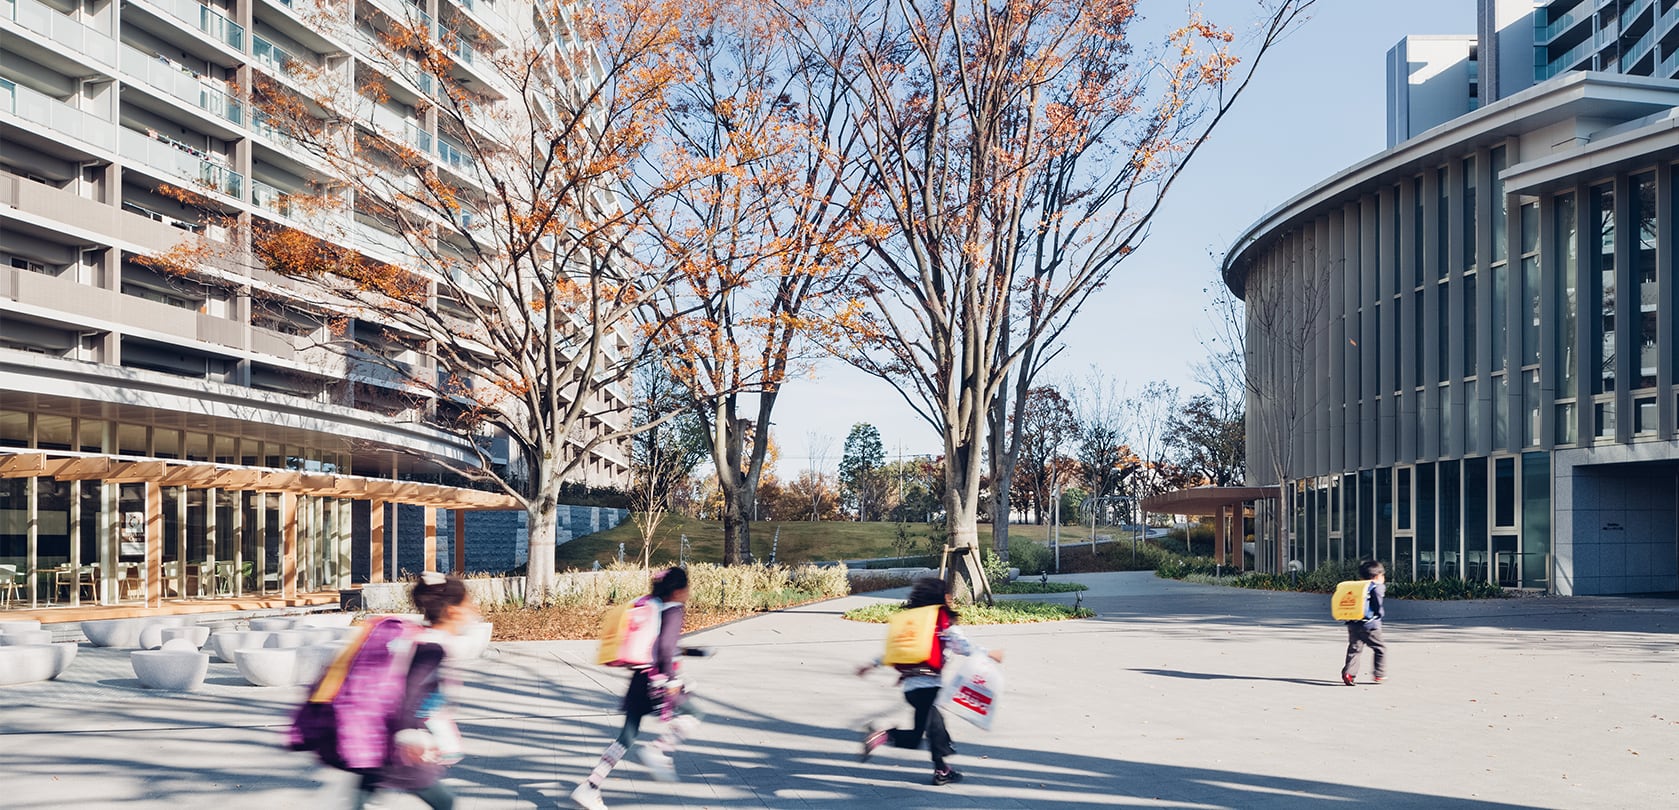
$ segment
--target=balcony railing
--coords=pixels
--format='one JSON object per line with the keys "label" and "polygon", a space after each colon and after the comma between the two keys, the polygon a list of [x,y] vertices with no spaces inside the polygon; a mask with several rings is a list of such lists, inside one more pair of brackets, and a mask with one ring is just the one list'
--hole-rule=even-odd
{"label": "balcony railing", "polygon": [[244,117],[243,106],[241,102],[203,77],[161,55],[149,56],[136,48],[124,46],[122,56],[122,68],[129,76],[138,78],[150,85],[188,103],[219,116],[235,124],[242,124]]}
{"label": "balcony railing", "polygon": [[1584,3],[1574,9],[1552,20],[1546,25],[1538,29],[1536,33],[1536,44],[1542,45],[1550,41],[1590,16],[1592,12],[1591,3]]}
{"label": "balcony railing", "polygon": [[251,182],[251,202],[255,205],[280,215],[290,218],[295,216],[296,210],[287,193],[273,186],[253,178]]}
{"label": "balcony railing", "polygon": [[115,65],[117,57],[116,43],[113,38],[86,25],[37,0],[0,0],[0,13],[20,26],[43,36],[45,40],[61,45],[67,50],[84,54],[106,64]]}
{"label": "balcony railing", "polygon": [[1661,60],[1654,74],[1657,78],[1674,78],[1676,70],[1679,70],[1679,48],[1673,52],[1666,54]]}
{"label": "balcony railing", "polygon": [[244,51],[245,30],[242,26],[230,20],[218,11],[191,0],[148,0],[153,4],[191,25],[195,26],[204,33],[238,51]]}
{"label": "balcony railing", "polygon": [[1652,51],[1655,45],[1657,37],[1655,30],[1646,33],[1620,58],[1620,67],[1622,72],[1628,71],[1641,59]]}
{"label": "balcony railing", "polygon": [[237,199],[243,199],[244,178],[241,174],[208,159],[203,152],[175,141],[166,141],[134,129],[123,128],[121,135],[121,152],[125,159],[137,161],[163,173],[188,181],[201,188],[207,188]]}
{"label": "balcony railing", "polygon": [[1595,50],[1596,46],[1592,40],[1586,40],[1538,70],[1538,79],[1542,81],[1574,68],[1584,59],[1588,58]]}
{"label": "balcony railing", "polygon": [[109,150],[116,149],[115,123],[27,87],[18,85],[8,80],[0,79],[0,111],[14,115],[37,127],[44,127],[60,134]]}
{"label": "balcony railing", "polygon": [[1620,25],[1623,29],[1629,27],[1636,17],[1653,5],[1654,0],[1634,0],[1621,14],[1619,18]]}
{"label": "balcony railing", "polygon": [[458,171],[465,172],[471,171],[474,167],[474,162],[461,147],[457,147],[441,137],[437,137],[435,141],[436,145],[436,154],[445,165]]}
{"label": "balcony railing", "polygon": [[282,48],[270,42],[259,35],[253,35],[251,53],[254,61],[265,66],[280,75],[295,76],[301,72],[300,68],[311,63],[300,60]]}

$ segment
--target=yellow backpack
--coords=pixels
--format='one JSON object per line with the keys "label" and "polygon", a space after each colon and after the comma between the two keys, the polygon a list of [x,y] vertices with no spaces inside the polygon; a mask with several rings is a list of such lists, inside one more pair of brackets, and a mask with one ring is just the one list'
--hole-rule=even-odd
{"label": "yellow backpack", "polygon": [[1353,580],[1339,582],[1332,598],[1332,618],[1341,621],[1349,621],[1364,620],[1366,612],[1366,605],[1370,583],[1370,580]]}
{"label": "yellow backpack", "polygon": [[930,661],[935,643],[936,627],[941,604],[902,610],[889,619],[885,653],[882,658],[882,663],[887,665],[908,664],[919,664]]}

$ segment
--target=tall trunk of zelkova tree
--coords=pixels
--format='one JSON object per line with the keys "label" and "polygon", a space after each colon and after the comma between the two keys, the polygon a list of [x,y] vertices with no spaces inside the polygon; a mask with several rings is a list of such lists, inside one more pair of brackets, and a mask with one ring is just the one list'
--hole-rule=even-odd
{"label": "tall trunk of zelkova tree", "polygon": [[[738,417],[738,397],[733,394],[718,397],[709,418],[712,454],[722,503],[723,543],[724,565],[747,564],[753,562],[750,540],[757,491],[768,450],[768,421],[776,396],[773,390],[759,394],[758,424]],[[745,445],[748,431],[752,434],[750,449]]]}
{"label": "tall trunk of zelkova tree", "polygon": [[526,501],[528,554],[527,565],[527,599],[534,604],[545,603],[555,581],[556,565],[556,538],[557,518],[556,511],[562,479],[561,463],[553,456],[535,460],[530,466],[532,477],[531,495]]}

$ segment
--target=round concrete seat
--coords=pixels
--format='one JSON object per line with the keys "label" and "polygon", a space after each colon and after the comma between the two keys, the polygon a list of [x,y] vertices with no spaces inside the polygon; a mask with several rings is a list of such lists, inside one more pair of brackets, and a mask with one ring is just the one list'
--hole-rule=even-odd
{"label": "round concrete seat", "polygon": [[292,629],[295,625],[296,620],[289,617],[261,617],[250,619],[250,629],[260,631],[280,631]]}
{"label": "round concrete seat", "polygon": [[[95,647],[140,647],[141,635],[146,628],[153,626],[180,626],[186,623],[186,617],[142,617],[136,618],[82,621],[80,625],[81,631]],[[157,643],[161,644],[160,636]]]}
{"label": "round concrete seat", "polygon": [[234,630],[219,630],[210,635],[207,642],[209,648],[220,661],[233,663],[235,659],[235,651],[244,648],[259,648],[265,646],[270,634],[264,631]]}
{"label": "round concrete seat", "polygon": [[22,631],[32,631],[41,629],[41,623],[37,620],[0,620],[0,633],[8,633]]}
{"label": "round concrete seat", "polygon": [[296,630],[279,630],[270,632],[264,644],[265,647],[287,649],[300,647],[310,642],[307,635],[303,632]]}
{"label": "round concrete seat", "polygon": [[294,648],[244,648],[234,651],[234,661],[243,677],[252,684],[258,686],[295,686],[298,682],[298,650]]}
{"label": "round concrete seat", "polygon": [[296,683],[304,685],[312,684],[317,681],[344,648],[343,643],[326,643],[324,644],[313,644],[297,648]]}
{"label": "round concrete seat", "polygon": [[0,631],[0,646],[27,646],[51,644],[53,640],[51,631],[45,630],[20,630]]}
{"label": "round concrete seat", "polygon": [[195,650],[201,648],[208,640],[210,628],[203,626],[196,626],[170,627],[161,628],[161,639],[160,646],[165,646],[173,640],[184,640],[189,642]]}
{"label": "round concrete seat", "polygon": [[193,649],[161,649],[157,650],[138,650],[130,654],[131,665],[142,685],[146,688],[167,691],[193,691],[201,687],[208,669],[209,655]]}
{"label": "round concrete seat", "polygon": [[0,647],[0,686],[35,682],[54,679],[65,670],[76,655],[76,644],[67,642],[58,644],[22,645]]}
{"label": "round concrete seat", "polygon": [[324,613],[301,618],[297,621],[300,626],[323,628],[349,628],[355,616],[349,613]]}

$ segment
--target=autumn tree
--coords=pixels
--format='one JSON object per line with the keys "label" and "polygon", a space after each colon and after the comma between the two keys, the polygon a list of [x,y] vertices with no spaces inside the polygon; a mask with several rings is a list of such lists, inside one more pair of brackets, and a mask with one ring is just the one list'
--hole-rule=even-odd
{"label": "autumn tree", "polygon": [[[674,0],[612,0],[590,4],[540,0],[475,18],[452,9],[435,21],[408,4],[395,16],[349,17],[323,6],[313,25],[365,43],[352,59],[317,67],[290,59],[246,88],[265,132],[308,165],[313,175],[262,200],[268,211],[250,226],[250,256],[292,291],[296,306],[331,314],[336,326],[330,347],[350,363],[354,373],[424,405],[404,412],[465,439],[477,458],[453,469],[515,496],[527,511],[530,590],[540,600],[554,573],[555,509],[564,481],[585,477],[598,453],[624,464],[624,439],[664,419],[631,420],[631,377],[641,354],[665,352],[672,333],[668,294],[682,278],[683,267],[662,261],[657,203],[704,176],[705,168],[682,163],[655,179],[632,172],[658,143],[670,86],[684,79],[679,24],[691,4]],[[511,447],[508,465],[497,465],[490,450],[499,441]],[[690,299],[677,314],[700,307]]]}
{"label": "autumn tree", "polygon": [[[1034,523],[1043,524],[1051,492],[1058,480],[1056,462],[1060,459],[1063,448],[1078,434],[1078,422],[1067,399],[1054,386],[1039,386],[1031,389],[1023,399],[1020,414],[1009,428],[1016,437],[1017,466],[1011,482],[1015,490],[1026,497],[1018,508],[1032,510]],[[993,532],[999,531],[994,517]],[[994,489],[1000,485],[994,480]]]}
{"label": "autumn tree", "polygon": [[[1309,2],[1273,2],[1255,30],[1240,39],[1196,15],[1168,34],[1159,55],[1138,55],[1128,35],[1135,17],[1134,3],[1073,0],[875,1],[806,4],[808,52],[846,80],[853,100],[844,124],[867,144],[866,176],[848,191],[866,201],[868,262],[856,292],[864,305],[842,350],[851,363],[890,382],[944,440],[949,540],[944,568],[985,592],[977,555],[980,490],[990,413],[1007,385],[1026,391],[1050,347],[1084,303],[1141,243],[1175,179],[1245,89],[1261,57],[1298,19]],[[829,47],[835,39],[864,43],[844,52]],[[1240,50],[1252,53],[1246,71],[1237,70]]]}

